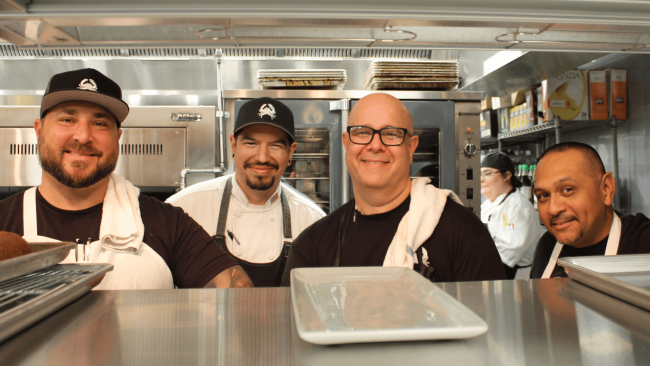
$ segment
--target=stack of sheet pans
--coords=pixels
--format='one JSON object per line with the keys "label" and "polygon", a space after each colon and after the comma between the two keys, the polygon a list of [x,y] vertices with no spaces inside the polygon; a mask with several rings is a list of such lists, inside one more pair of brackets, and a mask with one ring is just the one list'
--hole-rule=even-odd
{"label": "stack of sheet pans", "polygon": [[389,61],[373,61],[368,69],[364,81],[364,90],[450,90],[456,88],[459,83],[459,70],[457,61],[433,61],[411,62]]}
{"label": "stack of sheet pans", "polygon": [[335,69],[331,70],[325,69],[262,69],[258,71],[258,81],[262,89],[342,89],[347,79],[346,72],[344,69]]}
{"label": "stack of sheet pans", "polygon": [[1,342],[78,298],[100,283],[106,273],[114,268],[111,264],[57,264],[68,256],[70,250],[76,248],[76,243],[60,242],[62,243],[30,243],[33,253],[10,259],[0,261],[0,342]]}

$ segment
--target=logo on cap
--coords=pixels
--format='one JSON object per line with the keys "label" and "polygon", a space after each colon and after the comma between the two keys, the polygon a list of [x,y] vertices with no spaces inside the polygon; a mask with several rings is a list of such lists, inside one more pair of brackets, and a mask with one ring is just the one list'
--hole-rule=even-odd
{"label": "logo on cap", "polygon": [[93,79],[83,79],[80,84],[79,83],[78,89],[85,90],[93,91],[97,92],[97,88],[96,84]]}
{"label": "logo on cap", "polygon": [[258,114],[261,119],[264,115],[266,115],[270,116],[272,120],[276,117],[275,110],[275,108],[270,104],[263,104],[260,109]]}

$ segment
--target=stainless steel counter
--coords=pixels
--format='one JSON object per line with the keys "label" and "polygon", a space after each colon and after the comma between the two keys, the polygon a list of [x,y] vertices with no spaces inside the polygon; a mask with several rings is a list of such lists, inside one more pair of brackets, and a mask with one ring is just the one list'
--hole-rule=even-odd
{"label": "stainless steel counter", "polygon": [[285,288],[216,290],[94,291],[11,339],[0,345],[0,365],[9,365],[374,365],[606,365],[647,364],[650,359],[650,313],[567,279],[552,279],[438,284],[439,286],[473,310],[489,324],[489,331],[484,335],[466,341],[434,341],[326,346],[311,345],[298,339],[292,320],[289,290]]}

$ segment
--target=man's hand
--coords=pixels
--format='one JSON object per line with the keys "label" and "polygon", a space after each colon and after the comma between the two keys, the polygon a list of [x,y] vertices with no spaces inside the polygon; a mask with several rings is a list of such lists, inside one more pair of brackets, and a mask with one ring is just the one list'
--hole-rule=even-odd
{"label": "man's hand", "polygon": [[239,266],[234,266],[225,270],[220,273],[203,288],[250,288],[254,287],[252,282],[247,275],[243,269]]}

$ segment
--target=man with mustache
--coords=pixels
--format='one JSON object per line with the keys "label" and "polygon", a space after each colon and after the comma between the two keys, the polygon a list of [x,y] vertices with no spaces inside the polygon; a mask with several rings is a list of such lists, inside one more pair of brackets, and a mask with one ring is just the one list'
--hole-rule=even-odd
{"label": "man with mustache", "polygon": [[411,114],[401,101],[387,94],[375,93],[360,99],[350,112],[347,131],[341,136],[346,150],[346,162],[353,184],[354,198],[304,231],[294,242],[282,283],[290,284],[290,269],[304,267],[358,266],[385,266],[413,268],[429,279],[437,282],[505,279],[505,272],[495,245],[487,229],[471,211],[463,207],[458,198],[452,191],[435,188],[427,178],[410,179],[410,165],[420,139],[414,134]]}
{"label": "man with mustache", "polygon": [[281,182],[281,177],[291,162],[296,149],[294,121],[292,112],[286,105],[275,99],[265,97],[252,100],[243,104],[236,117],[233,134],[230,138],[235,170],[234,174],[221,177],[194,185],[169,198],[167,202],[182,208],[215,238],[216,242],[234,258],[247,273],[256,287],[279,286],[288,253],[293,239],[307,227],[324,216],[324,212],[312,201],[287,184]]}
{"label": "man with mustache", "polygon": [[615,190],[615,180],[611,172],[606,172],[603,162],[595,149],[585,143],[568,142],[551,146],[541,157],[535,173],[535,184],[534,193],[537,197],[540,216],[548,231],[540,238],[535,254],[531,271],[531,278],[567,277],[564,267],[557,266],[557,258],[585,256],[650,253],[650,220],[642,214],[623,216],[616,212],[612,206]]}
{"label": "man with mustache", "polygon": [[122,99],[121,89],[115,82],[93,68],[55,74],[50,80],[42,100],[40,118],[35,120],[34,127],[38,140],[39,159],[43,169],[41,185],[10,197],[0,202],[0,230],[13,232],[22,236],[29,242],[77,241],[78,245],[62,263],[113,263],[114,270],[108,273],[96,289],[164,289],[200,287],[251,287],[250,279],[224,251],[214,245],[210,236],[182,210],[140,194],[139,189],[119,175],[112,173],[117,164],[122,123],[129,113],[129,107]]}

